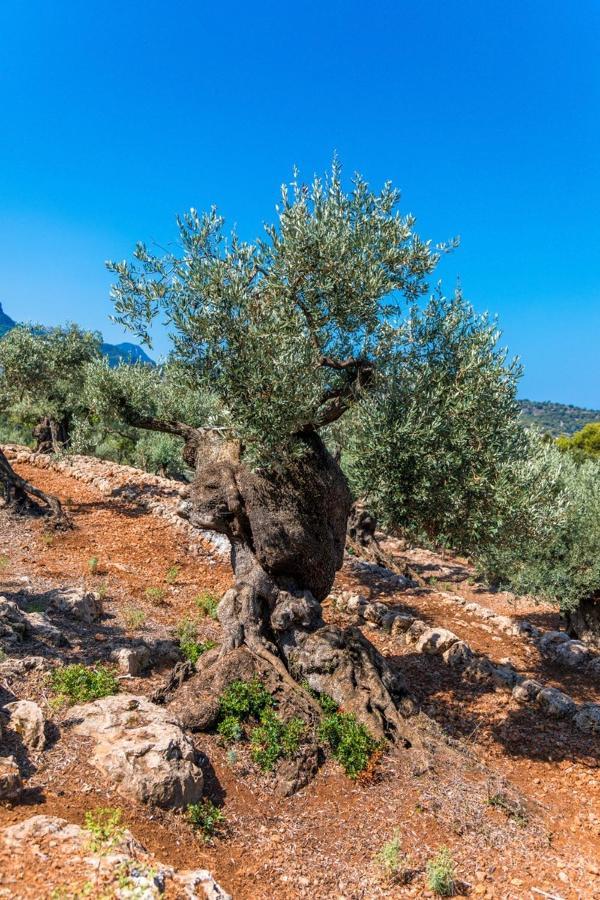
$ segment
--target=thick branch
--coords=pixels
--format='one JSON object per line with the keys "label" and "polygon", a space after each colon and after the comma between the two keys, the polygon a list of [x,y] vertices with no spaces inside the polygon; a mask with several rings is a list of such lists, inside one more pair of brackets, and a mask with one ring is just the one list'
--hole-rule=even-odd
{"label": "thick branch", "polygon": [[1,448],[0,451],[0,479],[4,486],[6,503],[9,508],[23,508],[31,504],[30,497],[34,497],[42,502],[57,524],[63,526],[70,526],[69,520],[63,510],[60,502],[57,497],[42,491],[19,476],[13,469]]}

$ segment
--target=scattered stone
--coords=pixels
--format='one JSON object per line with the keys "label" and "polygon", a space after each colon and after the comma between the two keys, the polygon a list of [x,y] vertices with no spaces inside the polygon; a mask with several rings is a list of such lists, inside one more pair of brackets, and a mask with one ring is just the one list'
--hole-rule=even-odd
{"label": "scattered stone", "polygon": [[0,757],[0,802],[14,802],[18,800],[22,791],[22,781],[19,769],[13,756]]}
{"label": "scattered stone", "polygon": [[389,615],[389,609],[385,604],[378,602],[372,602],[367,604],[362,614],[364,619],[377,625],[382,625],[383,619]]}
{"label": "scattered stone", "polygon": [[578,668],[586,664],[590,658],[590,653],[589,649],[583,642],[574,640],[568,640],[559,644],[555,648],[552,654],[552,658],[558,663],[568,668]]}
{"label": "scattered stone", "polygon": [[600,705],[596,704],[585,704],[578,711],[574,718],[574,722],[577,729],[587,734],[596,733],[600,733]]}
{"label": "scattered stone", "polygon": [[558,718],[564,718],[574,715],[577,708],[575,703],[568,695],[557,689],[553,688],[543,688],[538,694],[537,699],[537,703],[549,717]]}
{"label": "scattered stone", "polygon": [[443,657],[445,663],[451,668],[457,670],[461,670],[466,668],[470,664],[474,657],[473,651],[465,641],[459,640],[454,643],[444,652]]}
{"label": "scattered stone", "polygon": [[20,735],[24,743],[31,751],[43,751],[45,744],[45,723],[43,714],[41,709],[35,702],[27,700],[20,700],[5,705],[4,709],[9,712],[11,729]]}
{"label": "scattered stone", "polygon": [[58,647],[67,647],[71,645],[61,630],[52,624],[44,613],[33,612],[26,614],[34,638],[51,644]]}
{"label": "scattered stone", "polygon": [[348,598],[347,603],[347,608],[348,612],[352,613],[356,613],[361,615],[366,608],[368,604],[367,600],[364,596],[360,595],[353,595]]}
{"label": "scattered stone", "polygon": [[497,686],[503,689],[512,690],[519,676],[510,663],[509,665],[499,665],[493,666],[492,679]]}
{"label": "scattered stone", "polygon": [[440,655],[446,652],[451,646],[459,641],[458,637],[447,629],[441,628],[430,628],[421,634],[416,643],[416,649],[420,652],[436,655]]}
{"label": "scattered stone", "polygon": [[512,695],[515,700],[521,703],[530,703],[536,700],[543,687],[539,682],[531,679],[525,679],[513,688]]}
{"label": "scattered stone", "polygon": [[56,611],[64,615],[69,616],[86,624],[92,624],[100,619],[103,611],[102,600],[95,592],[84,593],[76,589],[64,589],[53,592],[50,604]]}
{"label": "scattered stone", "polygon": [[429,626],[423,621],[416,618],[405,633],[405,640],[407,644],[411,644],[416,643],[422,634],[429,630]]}
{"label": "scattered stone", "polygon": [[42,671],[46,670],[50,668],[50,663],[44,657],[38,656],[28,656],[20,658],[14,657],[9,657],[0,663],[0,676],[10,681],[15,678],[24,676],[27,672],[35,670]]}
{"label": "scattered stone", "polygon": [[415,620],[414,616],[405,614],[396,613],[391,627],[391,633],[395,636],[399,634],[404,633],[409,629]]}
{"label": "scattered stone", "polygon": [[30,633],[30,624],[26,616],[15,602],[0,595],[0,638],[7,643],[19,643],[26,639]]}
{"label": "scattered stone", "polygon": [[73,707],[71,715],[76,733],[92,737],[96,741],[90,762],[117,784],[117,790],[125,796],[164,808],[182,809],[201,798],[203,789],[203,774],[196,762],[196,754],[192,744],[173,715],[140,696],[117,694],[86,704]]}
{"label": "scattered stone", "polygon": [[119,671],[123,674],[137,677],[150,668],[151,660],[150,650],[147,645],[142,643],[129,647],[117,647],[111,654],[111,659],[117,664]]}

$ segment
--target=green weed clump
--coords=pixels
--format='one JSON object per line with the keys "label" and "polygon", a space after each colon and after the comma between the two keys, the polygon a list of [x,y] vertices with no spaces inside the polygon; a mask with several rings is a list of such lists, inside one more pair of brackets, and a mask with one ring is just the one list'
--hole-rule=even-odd
{"label": "green weed clump", "polygon": [[252,730],[250,739],[251,745],[251,757],[263,771],[272,771],[279,758],[293,756],[298,750],[300,740],[306,728],[305,723],[297,717],[285,722],[270,709],[265,709],[260,718],[260,724]]}
{"label": "green weed clump", "polygon": [[4,572],[8,567],[10,564],[10,559],[8,556],[4,555],[0,555],[0,573]]}
{"label": "green weed clump", "polygon": [[84,814],[84,827],[90,834],[90,849],[95,852],[112,848],[122,839],[125,830],[122,825],[122,808],[99,807]]}
{"label": "green weed clump", "polygon": [[103,665],[89,668],[82,664],[72,664],[55,669],[51,676],[51,687],[60,700],[69,701],[73,703],[90,701],[117,693],[119,689],[119,682],[112,670]]}
{"label": "green weed clump", "polygon": [[217,608],[220,601],[215,595],[210,592],[204,592],[195,597],[195,602],[202,615],[207,616],[215,620],[217,619]]}
{"label": "green weed clump", "polygon": [[94,556],[88,560],[88,568],[91,575],[96,575],[98,571],[98,558]]}
{"label": "green weed clump", "polygon": [[220,698],[220,713],[217,731],[227,744],[242,740],[246,736],[245,724],[252,721],[256,723],[248,731],[251,748],[250,752],[252,760],[264,771],[272,771],[280,758],[292,756],[297,752],[301,738],[307,726],[299,717],[284,722],[274,711],[275,701],[259,679],[255,678],[249,681],[233,681]]}
{"label": "green weed clump", "polygon": [[400,874],[405,860],[401,847],[400,832],[396,830],[391,840],[385,843],[378,852],[375,857],[375,862],[388,880],[397,880]]}
{"label": "green weed clump", "polygon": [[165,577],[165,581],[169,584],[174,584],[177,580],[180,573],[180,566],[176,565],[172,565],[167,571]]}
{"label": "green weed clump", "polygon": [[146,615],[142,609],[131,606],[123,610],[123,618],[125,626],[129,630],[136,630],[142,627],[146,620]]}
{"label": "green weed clump", "polygon": [[179,639],[180,648],[185,658],[195,664],[202,654],[216,646],[216,642],[210,639],[203,642],[197,641],[197,625],[192,619],[184,619],[178,626],[176,632]]}
{"label": "green weed clump", "polygon": [[358,722],[355,716],[350,713],[337,712],[324,716],[318,730],[319,739],[329,746],[335,759],[340,763],[349,777],[354,779],[367,768],[370,759],[373,753],[381,747],[380,743],[374,739],[365,726]]}
{"label": "green weed clump", "polygon": [[145,592],[146,598],[152,602],[160,605],[164,602],[165,598],[165,591],[163,588],[155,587],[148,587]]}
{"label": "green weed clump", "polygon": [[223,830],[226,822],[226,818],[222,811],[208,798],[204,798],[200,802],[188,805],[187,812],[188,819],[194,828],[202,832],[204,839],[208,841]]}
{"label": "green weed clump", "polygon": [[456,879],[455,870],[455,864],[450,850],[446,847],[442,847],[433,859],[428,862],[426,869],[428,886],[431,891],[440,896],[452,896],[455,890],[455,883]]}

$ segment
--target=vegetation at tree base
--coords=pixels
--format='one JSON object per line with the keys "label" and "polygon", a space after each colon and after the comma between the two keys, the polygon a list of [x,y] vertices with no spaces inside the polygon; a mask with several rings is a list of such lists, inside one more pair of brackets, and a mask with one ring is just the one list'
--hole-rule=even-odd
{"label": "vegetation at tree base", "polygon": [[375,740],[364,725],[358,721],[352,713],[338,712],[327,714],[323,719],[319,727],[319,739],[330,748],[334,757],[342,766],[348,776],[354,779],[366,769],[374,752],[382,747],[381,743]]}
{"label": "vegetation at tree base", "polygon": [[527,427],[532,426],[543,433],[547,433],[553,437],[558,437],[562,435],[570,435],[583,428],[587,424],[600,422],[600,410],[589,409],[547,401],[519,400],[522,420]]}
{"label": "vegetation at tree base", "polygon": [[190,804],[187,808],[188,819],[192,826],[202,832],[204,839],[209,841],[223,830],[226,823],[226,818],[223,812],[208,798],[203,798],[199,803]]}

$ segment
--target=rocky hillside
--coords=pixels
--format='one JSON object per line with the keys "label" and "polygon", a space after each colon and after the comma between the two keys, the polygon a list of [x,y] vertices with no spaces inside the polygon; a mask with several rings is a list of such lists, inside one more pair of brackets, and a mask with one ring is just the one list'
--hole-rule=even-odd
{"label": "rocky hillside", "polygon": [[582,428],[587,424],[600,421],[600,410],[586,409],[575,406],[549,402],[539,402],[521,399],[520,404],[522,417],[525,423],[553,436],[570,435]]}
{"label": "rocky hillside", "polygon": [[315,779],[290,795],[286,757],[264,772],[249,742],[228,743],[214,728],[190,727],[177,696],[194,663],[185,658],[186,639],[205,654],[222,638],[213,605],[232,581],[223,545],[200,534],[175,514],[183,486],[129,468],[78,457],[57,461],[13,449],[9,454],[19,473],[61,497],[76,524],[72,532],[49,533],[40,519],[8,519],[0,509],[0,689],[0,897],[145,897],[326,898],[432,897],[433,887],[452,881],[455,894],[489,898],[581,898],[600,896],[600,659],[564,633],[556,609],[510,595],[492,593],[476,582],[466,562],[408,549],[389,537],[382,542],[394,570],[348,555],[324,610],[327,621],[364,631],[405,681],[412,696],[411,717],[420,745],[393,752],[382,745],[365,774],[351,780],[334,758],[320,758]]}

